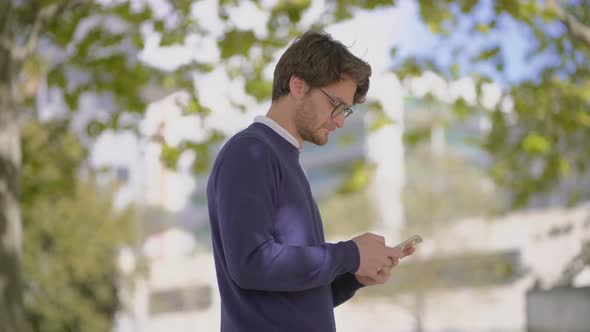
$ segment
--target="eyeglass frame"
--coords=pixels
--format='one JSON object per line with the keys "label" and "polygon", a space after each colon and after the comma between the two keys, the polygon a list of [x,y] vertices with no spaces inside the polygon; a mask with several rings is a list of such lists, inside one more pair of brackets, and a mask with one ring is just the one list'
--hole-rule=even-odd
{"label": "eyeglass frame", "polygon": [[[348,106],[346,103],[339,101],[335,98],[333,97],[321,88],[318,88],[324,95],[328,97],[331,102],[334,106],[334,108],[331,114],[331,119],[337,118],[340,114],[344,113],[344,118],[346,119],[347,118],[354,113],[352,106]],[[345,107],[335,115],[334,114],[338,109],[338,108],[342,106]]]}

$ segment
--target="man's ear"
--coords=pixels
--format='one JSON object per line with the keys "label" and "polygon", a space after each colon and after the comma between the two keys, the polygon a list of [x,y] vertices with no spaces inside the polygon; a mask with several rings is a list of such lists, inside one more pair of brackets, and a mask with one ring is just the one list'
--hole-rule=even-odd
{"label": "man's ear", "polygon": [[306,82],[301,78],[297,76],[293,75],[292,75],[289,82],[290,94],[297,99],[303,96],[308,92],[309,88]]}

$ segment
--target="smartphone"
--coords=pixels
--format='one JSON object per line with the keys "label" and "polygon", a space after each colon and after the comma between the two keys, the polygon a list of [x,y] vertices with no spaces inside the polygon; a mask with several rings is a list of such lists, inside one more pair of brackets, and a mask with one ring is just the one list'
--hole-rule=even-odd
{"label": "smartphone", "polygon": [[400,248],[402,252],[405,248],[405,247],[410,245],[414,247],[415,247],[420,243],[423,241],[421,237],[422,236],[416,235],[411,236],[411,237],[394,247],[396,247]]}

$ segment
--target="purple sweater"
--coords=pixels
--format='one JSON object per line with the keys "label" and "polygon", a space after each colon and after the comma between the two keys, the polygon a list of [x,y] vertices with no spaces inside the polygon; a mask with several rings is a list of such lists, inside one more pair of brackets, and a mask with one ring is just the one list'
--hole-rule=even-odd
{"label": "purple sweater", "polygon": [[356,279],[353,274],[359,267],[359,249],[353,241],[326,244],[320,214],[306,178],[299,165],[299,150],[263,123],[255,123],[230,139],[221,150],[214,164],[207,188],[208,204],[215,263],[221,300],[221,331],[282,331],[335,331],[333,308],[351,298],[362,285]]}

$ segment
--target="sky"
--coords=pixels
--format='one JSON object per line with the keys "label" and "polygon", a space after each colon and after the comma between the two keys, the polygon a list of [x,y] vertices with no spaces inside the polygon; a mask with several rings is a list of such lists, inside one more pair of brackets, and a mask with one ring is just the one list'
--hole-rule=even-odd
{"label": "sky", "polygon": [[[353,19],[330,26],[326,30],[343,43],[351,46],[351,51],[371,64],[373,70],[372,83],[368,98],[381,101],[386,109],[398,113],[391,116],[401,117],[401,89],[394,75],[388,72],[391,62],[388,56],[393,45],[400,44],[409,49],[416,48],[413,37],[398,32],[409,29],[425,35],[425,41],[427,32],[412,20],[414,8],[408,3],[404,5],[375,12],[357,12]],[[185,138],[198,139],[199,128],[204,125],[208,128],[214,128],[230,135],[247,126],[256,115],[264,114],[270,105],[268,101],[259,103],[245,93],[241,79],[231,80],[221,67],[210,73],[195,77],[195,84],[201,104],[213,109],[204,124],[196,117],[189,119],[176,110],[170,110],[171,100],[155,103],[149,107],[142,125],[142,132],[147,135],[154,134],[158,123],[164,116],[171,124],[165,134],[168,143],[175,145]],[[148,27],[144,29],[147,45],[141,55],[143,61],[166,70],[171,70],[194,59],[214,62],[220,60],[215,38],[221,35],[222,23],[218,21],[216,1],[204,0],[193,6],[193,13],[198,20],[214,32],[209,38],[190,37],[185,46],[159,48],[159,36]],[[157,160],[158,148],[150,144],[143,148],[131,133],[106,132],[97,141],[91,155],[91,164],[98,166],[125,166],[131,169],[133,185],[120,193],[118,200],[126,202],[141,194],[148,201],[155,199],[152,194],[143,192],[141,182],[146,180],[146,173],[153,172],[142,167],[137,161],[138,151],[145,154],[145,158],[153,161]],[[259,38],[265,35],[265,22],[269,15],[246,2],[230,13],[230,19],[240,29],[253,29]],[[190,170],[185,169],[176,174],[167,174],[168,179],[176,188],[170,191],[169,202],[164,203],[169,210],[177,211],[183,208],[187,196],[194,184]],[[315,0],[302,19],[302,26],[308,25],[317,20],[323,11],[324,2]],[[169,9],[163,2],[154,0],[157,15],[166,16]],[[248,105],[246,112],[238,112],[230,102],[230,98]],[[266,78],[271,80],[275,61],[265,69]],[[188,155],[181,159],[181,164],[190,164],[194,156]],[[373,26],[383,27],[374,31]],[[278,50],[277,57],[281,54],[283,50]]]}
{"label": "sky", "polygon": [[[396,32],[416,24],[408,13],[416,10],[410,5],[403,5],[398,8],[391,8],[373,13],[363,12],[357,13],[354,18],[336,25],[329,26],[326,30],[347,45],[352,45],[350,50],[370,63],[374,71],[372,87],[368,94],[370,98],[379,99],[386,105],[395,103],[396,96],[392,96],[392,90],[387,87],[395,83],[395,76],[390,74],[384,75],[390,65],[389,52],[394,43],[411,46],[412,38]],[[244,92],[240,79],[231,80],[223,69],[219,68],[210,73],[195,77],[195,83],[201,103],[211,108],[213,112],[207,120],[207,125],[227,133],[233,133],[248,124],[255,115],[264,113],[269,106],[269,102],[257,103]],[[186,46],[178,46],[163,48],[158,47],[159,36],[146,28],[146,47],[141,56],[142,60],[158,67],[170,70],[195,58],[202,60],[215,61],[219,59],[219,52],[214,39],[220,32],[206,39],[189,38]],[[244,2],[240,8],[230,12],[231,20],[240,28],[252,28],[261,37],[265,32],[264,25],[266,14]],[[217,15],[215,1],[205,0],[196,4],[193,11],[199,22],[213,30],[222,28],[221,23],[217,21]],[[109,145],[109,149],[102,149],[100,140],[92,158],[97,165],[126,155],[110,148],[116,146],[121,149],[125,149],[124,145],[134,145],[129,142],[121,145],[114,145],[112,137],[102,139]],[[323,8],[322,1],[314,1],[311,8],[302,19],[303,24],[316,20]],[[228,97],[249,104],[248,111],[243,114],[236,111],[229,101]],[[275,63],[271,63],[265,72],[266,78],[270,80]],[[156,6],[158,15],[166,15],[166,6]],[[384,27],[375,31],[371,31],[374,25]],[[110,133],[105,136],[125,135]],[[172,141],[178,141],[177,137],[171,137]],[[166,3],[155,0],[154,3]]]}
{"label": "sky", "polygon": [[[380,101],[388,115],[395,120],[401,120],[403,94],[410,93],[419,97],[430,91],[443,100],[451,101],[461,96],[471,103],[475,103],[475,91],[472,79],[464,78],[450,84],[430,72],[410,84],[401,84],[391,69],[396,60],[391,57],[391,48],[396,46],[398,55],[406,57],[432,55],[443,64],[450,59],[450,48],[432,35],[420,19],[417,6],[414,1],[399,1],[396,7],[356,11],[351,19],[329,26],[325,30],[350,48],[351,52],[368,62],[372,67],[371,87],[368,93],[368,100]],[[245,93],[242,79],[230,79],[222,68],[217,68],[210,73],[195,76],[195,86],[201,103],[213,111],[202,124],[201,119],[184,117],[178,112],[161,113],[162,105],[148,108],[142,127],[144,134],[153,134],[157,126],[153,124],[165,115],[174,123],[173,128],[167,128],[165,135],[168,142],[175,145],[185,138],[196,140],[205,137],[202,127],[216,129],[230,135],[247,126],[256,115],[264,114],[270,105],[269,101],[259,103]],[[142,30],[146,39],[145,48],[140,55],[141,60],[165,70],[171,70],[194,59],[201,61],[218,62],[220,55],[215,39],[222,35],[223,25],[218,16],[216,0],[201,0],[193,6],[192,13],[201,24],[213,33],[209,36],[190,36],[184,45],[163,48],[159,47],[160,36],[147,25]],[[534,72],[533,68],[522,63],[527,46],[526,31],[508,21],[503,25],[503,34],[469,42],[468,53],[498,42],[511,47],[504,47],[508,70],[511,81],[521,79]],[[95,166],[114,166],[135,165],[139,142],[129,133],[106,132],[97,141],[91,154],[91,163]],[[239,6],[229,12],[230,21],[240,29],[252,29],[258,37],[265,37],[265,23],[269,15],[265,9],[271,7],[275,1],[263,0],[261,10],[248,2],[240,2]],[[325,0],[315,0],[303,16],[299,26],[305,28],[320,18],[325,6]],[[175,21],[165,0],[148,0],[157,15]],[[500,95],[500,86],[492,85],[485,88],[483,104],[491,107],[497,102]],[[478,18],[483,19],[489,15],[489,0],[484,0],[478,7]],[[278,51],[275,62],[269,64],[264,73],[267,79],[272,80],[272,71],[283,49]],[[458,32],[451,36],[451,43],[466,43],[465,33]],[[246,112],[238,112],[229,100],[234,100],[247,105]],[[183,160],[188,164],[193,156],[186,156]],[[92,109],[90,104],[85,109]],[[143,2],[138,0],[131,3]]]}
{"label": "sky", "polygon": [[[549,61],[548,57],[526,61],[525,56],[530,44],[527,40],[529,31],[507,19],[500,19],[501,32],[475,40],[460,30],[453,33],[448,41],[443,42],[433,35],[421,21],[415,1],[399,1],[396,7],[380,8],[376,10],[358,10],[352,19],[328,26],[326,30],[335,38],[350,46],[351,51],[371,64],[373,70],[372,85],[367,98],[381,101],[386,108],[395,109],[393,100],[400,98],[396,94],[404,91],[390,87],[398,85],[397,78],[389,72],[399,57],[414,57],[433,56],[442,65],[452,60],[451,49],[454,44],[467,45],[465,52],[459,55],[459,60],[465,68],[468,59],[484,48],[500,44],[506,63],[506,77],[495,76],[499,83],[503,84],[533,77],[544,62]],[[258,104],[242,90],[242,80],[232,81],[220,67],[212,73],[195,77],[200,100],[216,112],[210,120],[212,127],[228,126],[232,132],[251,120],[253,114],[259,114],[268,108],[268,102]],[[197,3],[193,8],[195,18],[214,33],[210,37],[190,37],[185,47],[176,46],[163,49],[158,47],[159,36],[146,29],[147,42],[145,51],[141,55],[143,60],[153,65],[166,69],[172,69],[193,59],[216,62],[220,59],[215,39],[222,34],[223,24],[219,19],[215,0],[205,0]],[[266,0],[261,2],[263,8],[259,9],[249,2],[243,2],[229,13],[230,21],[241,29],[252,29],[259,38],[266,35],[265,24],[269,15],[264,9],[270,7],[274,1]],[[474,100],[470,80],[460,79],[451,89],[441,80],[431,75],[426,75],[417,86],[418,90],[407,91],[419,95],[435,89],[442,100],[451,100],[464,93],[467,100]],[[325,6],[325,1],[315,0],[305,13],[299,24],[301,28],[307,27],[320,18]],[[476,18],[482,21],[488,20],[492,13],[490,0],[479,2]],[[247,104],[252,112],[236,116],[228,97]],[[161,4],[166,0],[151,0],[160,15],[166,16],[167,6]],[[264,72],[266,79],[272,80],[272,73],[276,62],[269,64]],[[499,93],[497,86],[486,104],[491,106]],[[464,28],[470,24],[469,20],[462,18],[460,26]],[[397,50],[398,58],[393,59],[390,52],[394,46]],[[482,66],[479,70],[490,73],[490,66]],[[284,50],[278,50],[276,60],[280,54]],[[394,118],[400,114],[391,114]]]}

